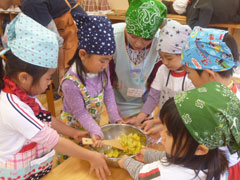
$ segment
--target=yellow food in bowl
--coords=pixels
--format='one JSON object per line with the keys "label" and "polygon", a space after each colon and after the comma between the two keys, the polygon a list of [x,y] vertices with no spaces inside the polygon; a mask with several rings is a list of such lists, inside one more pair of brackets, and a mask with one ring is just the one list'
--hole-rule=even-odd
{"label": "yellow food in bowl", "polygon": [[[120,142],[124,149],[123,151],[125,155],[126,154],[131,155],[139,153],[139,152],[141,149],[142,144],[141,146],[140,138],[137,133],[132,134],[131,132],[129,135],[123,134],[120,135]],[[113,148],[109,150],[105,150],[104,153],[105,154],[109,157],[112,158],[118,158],[122,151],[114,148]]]}

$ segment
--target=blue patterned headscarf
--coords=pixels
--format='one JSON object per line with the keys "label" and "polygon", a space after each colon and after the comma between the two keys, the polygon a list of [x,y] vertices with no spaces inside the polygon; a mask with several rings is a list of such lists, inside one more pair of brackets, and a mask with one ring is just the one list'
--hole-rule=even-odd
{"label": "blue patterned headscarf", "polygon": [[14,55],[23,61],[27,62],[27,63],[43,67],[50,68],[56,68],[58,63],[58,50],[59,50],[57,38],[57,34],[51,31],[24,14],[20,13],[9,25],[7,34],[8,36],[8,48],[0,52],[0,54],[3,54],[9,50],[11,50]]}
{"label": "blue patterned headscarf", "polygon": [[216,72],[225,71],[238,66],[238,62],[234,62],[234,58],[230,49],[223,40],[224,36],[228,33],[228,31],[206,28],[202,28],[198,26],[196,26],[189,37],[187,42],[184,48],[183,47],[182,58],[182,64],[183,64],[193,69],[197,69],[201,70],[206,69],[210,69]]}
{"label": "blue patterned headscarf", "polygon": [[74,15],[78,29],[78,35],[79,43],[78,48],[81,49],[85,49],[89,54],[106,55],[111,55],[115,53],[116,46],[113,31],[112,25],[110,21],[107,17],[101,16],[89,16],[78,13]]}

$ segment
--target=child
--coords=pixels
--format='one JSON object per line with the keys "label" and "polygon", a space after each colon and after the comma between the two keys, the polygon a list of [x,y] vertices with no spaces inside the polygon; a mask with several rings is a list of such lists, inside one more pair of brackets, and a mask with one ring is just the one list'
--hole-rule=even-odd
{"label": "child", "polygon": [[[186,46],[183,49],[182,60],[182,64],[184,64],[188,73],[189,78],[196,87],[198,87],[210,82],[215,81],[219,82],[230,88],[240,99],[240,93],[232,79],[234,68],[238,66],[239,57],[238,48],[237,44],[233,37],[226,31],[214,29],[208,29],[199,27],[195,27],[187,42]],[[230,168],[229,175],[229,180],[239,179],[240,165],[240,160],[237,154],[229,154],[228,148],[221,148],[226,151],[228,155],[229,164]]]}
{"label": "child", "polygon": [[95,169],[98,177],[106,179],[104,169],[109,175],[110,173],[102,154],[90,151],[79,146],[69,140],[60,137],[50,126],[66,135],[72,135],[76,130],[65,125],[55,118],[47,111],[42,108],[40,103],[34,96],[40,94],[46,90],[51,81],[51,76],[55,71],[57,66],[58,50],[58,44],[56,34],[50,31],[22,13],[21,13],[9,24],[8,37],[8,47],[11,49],[6,49],[0,53],[5,53],[7,60],[4,74],[3,65],[1,62],[0,85],[1,90],[0,95],[0,140],[1,144],[0,149],[0,179],[38,179],[47,174],[51,169],[53,156],[55,152],[53,148],[59,152],[67,155],[77,157],[89,161],[91,165],[91,171]]}
{"label": "child", "polygon": [[167,15],[167,9],[165,5],[156,0],[129,0],[129,7],[126,13],[126,23],[118,23],[113,25],[114,31],[114,35],[116,42],[116,52],[110,65],[111,78],[114,89],[115,96],[117,104],[120,110],[120,113],[123,118],[128,118],[137,115],[140,111],[148,93],[146,86],[147,83],[151,84],[150,79],[152,71],[153,72],[158,68],[161,63],[158,53],[156,50],[158,34],[159,29],[164,19]]}
{"label": "child", "polygon": [[62,120],[70,126],[80,129],[80,125],[89,132],[95,144],[101,141],[96,141],[104,138],[103,134],[99,125],[100,117],[102,110],[104,100],[108,113],[111,124],[122,121],[121,117],[119,116],[113,92],[109,76],[108,65],[115,51],[115,42],[113,34],[113,29],[109,19],[102,16],[87,16],[80,14],[76,14],[75,18],[79,31],[78,30],[79,45],[78,50],[74,58],[74,62],[67,73],[65,75],[62,84],[62,90],[64,94],[63,103],[64,111],[62,114]]}
{"label": "child", "polygon": [[225,173],[228,168],[228,163],[225,154],[217,148],[227,144],[234,152],[240,153],[239,130],[240,132],[239,114],[240,102],[236,96],[225,86],[217,82],[211,82],[201,87],[178,94],[173,98],[170,98],[163,106],[160,113],[160,117],[163,123],[163,130],[161,131],[162,143],[165,152],[160,152],[148,150],[141,152],[144,156],[145,165],[131,158],[125,157],[119,161],[119,165],[123,168],[127,169],[133,178],[142,180],[149,179],[153,179],[170,180],[174,179],[183,180],[222,180],[226,179]]}
{"label": "child", "polygon": [[[146,101],[143,106],[142,110],[136,117],[129,120],[128,123],[138,125],[142,122],[154,111],[155,107],[159,104],[159,111],[162,106],[169,98],[174,96],[174,95],[186,90],[193,89],[194,87],[191,82],[187,77],[187,74],[181,62],[181,55],[182,49],[187,39],[191,32],[191,28],[187,25],[183,25],[173,20],[168,19],[167,22],[161,30],[159,36],[158,44],[157,45],[157,49],[159,53],[162,58],[163,65],[160,66],[158,70],[155,78],[151,86],[151,88]],[[155,119],[153,120],[149,120],[144,123],[144,130],[147,131],[154,124],[160,123],[159,119]]]}

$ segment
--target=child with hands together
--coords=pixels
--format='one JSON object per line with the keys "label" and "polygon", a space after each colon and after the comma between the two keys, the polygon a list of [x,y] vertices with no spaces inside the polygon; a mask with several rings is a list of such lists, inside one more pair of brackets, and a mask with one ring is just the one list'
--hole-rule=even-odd
{"label": "child with hands together", "polygon": [[101,16],[88,16],[81,14],[76,14],[74,18],[78,27],[78,36],[79,42],[78,49],[72,61],[72,65],[65,75],[61,85],[64,96],[63,103],[64,111],[61,116],[62,119],[67,125],[78,129],[82,127],[88,131],[89,131],[95,146],[102,146],[102,140],[104,136],[99,125],[100,117],[104,103],[105,103],[109,118],[111,123],[118,123],[122,121],[117,109],[113,91],[110,80],[108,65],[112,58],[116,47],[113,33],[113,29],[110,21],[108,18]]}

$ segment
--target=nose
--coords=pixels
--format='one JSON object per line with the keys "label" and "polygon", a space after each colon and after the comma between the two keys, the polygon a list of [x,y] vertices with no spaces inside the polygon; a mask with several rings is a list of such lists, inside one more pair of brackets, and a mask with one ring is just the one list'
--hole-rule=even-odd
{"label": "nose", "polygon": [[103,69],[106,69],[108,66],[109,62],[105,62],[103,66]]}
{"label": "nose", "polygon": [[144,47],[144,43],[140,40],[142,39],[139,39],[135,41],[135,47],[139,49],[143,49]]}
{"label": "nose", "polygon": [[52,82],[52,80],[49,80],[48,83],[48,87]]}
{"label": "nose", "polygon": [[162,58],[162,61],[164,65],[168,65],[168,61],[164,58]]}

